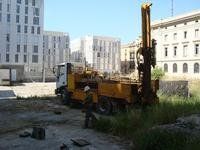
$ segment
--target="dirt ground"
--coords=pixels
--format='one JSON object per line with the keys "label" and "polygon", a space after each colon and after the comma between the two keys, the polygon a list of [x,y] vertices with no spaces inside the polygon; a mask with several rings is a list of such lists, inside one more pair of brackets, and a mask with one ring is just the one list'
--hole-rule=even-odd
{"label": "dirt ground", "polygon": [[[105,134],[99,133],[91,129],[81,129],[84,121],[84,114],[78,109],[73,109],[59,104],[58,99],[54,100],[0,100],[0,150],[53,150],[60,149],[60,147],[63,143],[67,145],[69,149],[76,150],[104,150],[109,149],[115,150],[128,149],[128,143],[126,143],[122,140],[120,138]],[[25,131],[32,132],[32,126],[39,125],[45,128],[46,136],[45,140],[37,140],[30,137],[22,138],[18,136]],[[72,138],[82,138],[86,140],[92,144],[81,148],[73,144],[71,141]],[[60,111],[62,114],[55,114],[55,111]]]}
{"label": "dirt ground", "polygon": [[12,99],[18,97],[25,97],[23,98],[31,97],[35,97],[35,96],[39,97],[50,96],[54,96],[55,92],[54,92],[56,87],[56,83],[55,82],[45,83],[34,82],[32,83],[25,83],[17,84],[13,86],[0,86],[0,99]]}

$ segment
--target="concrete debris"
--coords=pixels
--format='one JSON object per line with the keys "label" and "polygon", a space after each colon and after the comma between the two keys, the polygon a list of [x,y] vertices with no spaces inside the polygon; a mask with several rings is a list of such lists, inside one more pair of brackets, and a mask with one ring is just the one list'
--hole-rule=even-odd
{"label": "concrete debris", "polygon": [[32,134],[26,131],[23,133],[19,134],[19,137],[25,138],[26,137],[30,137],[31,135]]}
{"label": "concrete debris", "polygon": [[66,144],[62,144],[60,147],[60,150],[69,150],[69,148]]}
{"label": "concrete debris", "polygon": [[33,129],[31,137],[39,140],[44,140],[45,138],[45,129],[40,127],[33,127]]}
{"label": "concrete debris", "polygon": [[80,147],[86,146],[91,144],[90,143],[84,139],[79,138],[77,139],[71,139],[72,142],[76,145]]}

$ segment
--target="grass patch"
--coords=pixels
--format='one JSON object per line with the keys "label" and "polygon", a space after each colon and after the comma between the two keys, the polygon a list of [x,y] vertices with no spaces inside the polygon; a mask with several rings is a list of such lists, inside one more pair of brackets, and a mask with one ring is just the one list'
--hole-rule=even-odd
{"label": "grass patch", "polygon": [[140,140],[136,141],[138,142],[138,149],[145,150],[199,150],[200,144],[200,138],[198,137],[194,137],[188,134],[181,132],[172,132],[160,129],[154,129],[156,130],[151,130],[144,134],[140,136]]}
{"label": "grass patch", "polygon": [[[178,117],[187,116],[191,114],[200,113],[200,101],[198,97],[192,97],[187,99],[175,96],[169,97],[162,95],[160,98],[160,103],[156,105],[150,106],[143,108],[134,108],[129,110],[125,113],[120,113],[116,115],[109,119],[100,118],[100,119],[96,124],[96,130],[104,132],[108,132],[112,134],[124,137],[133,140],[136,145],[137,143],[137,148],[142,149],[150,149],[146,147],[148,147],[155,143],[151,143],[162,138],[166,137],[166,142],[170,139],[173,140],[168,142],[171,142],[175,145],[180,145],[180,147],[186,147],[178,143],[183,141],[182,136],[178,135],[180,133],[174,134],[167,133],[156,131],[152,134],[149,130],[153,127],[159,125],[171,123],[175,122]],[[173,148],[172,144],[169,143],[165,143],[164,146],[172,146],[167,148],[169,149]],[[163,145],[162,141],[159,146]],[[174,140],[178,138],[178,141]],[[191,142],[187,145],[189,145],[193,142]],[[159,138],[157,140],[157,137],[161,137]],[[187,138],[183,140],[188,140]],[[152,135],[153,137],[149,136]]]}

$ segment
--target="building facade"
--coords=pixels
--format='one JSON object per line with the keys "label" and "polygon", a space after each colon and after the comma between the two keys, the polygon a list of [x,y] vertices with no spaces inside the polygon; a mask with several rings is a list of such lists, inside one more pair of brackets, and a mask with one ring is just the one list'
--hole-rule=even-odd
{"label": "building facade", "polygon": [[43,51],[43,32],[44,4],[44,0],[0,0],[0,33],[1,31],[0,40],[0,64],[4,66],[10,65],[15,66],[13,65],[20,66],[24,66],[25,78],[31,78],[35,76],[40,76],[42,71]]}
{"label": "building facade", "polygon": [[136,43],[134,42],[126,44],[125,44],[121,46],[121,73],[124,74],[129,74],[135,71],[136,69],[136,54],[138,47]]}
{"label": "building facade", "polygon": [[167,73],[165,74],[171,77],[185,78],[188,79],[196,78],[200,79],[200,23],[200,11],[193,11],[193,12],[165,19],[158,21],[154,21],[151,26],[152,30],[152,38],[156,39],[157,43],[156,49],[156,53],[157,65],[162,68]]}
{"label": "building facade", "polygon": [[85,37],[78,39],[75,40],[71,42],[71,61],[74,62],[82,62],[84,66],[84,64],[86,64],[90,67],[91,67],[95,70],[102,72],[106,72],[110,73],[115,72],[120,72],[120,56],[121,42],[119,38],[108,37],[102,36],[85,36]]}
{"label": "building facade", "polygon": [[44,31],[43,39],[44,57],[43,71],[45,71],[45,75],[47,78],[53,76],[53,68],[57,65],[64,62],[69,62],[70,56],[70,50],[69,46],[70,42],[69,34],[68,33],[49,31]]}

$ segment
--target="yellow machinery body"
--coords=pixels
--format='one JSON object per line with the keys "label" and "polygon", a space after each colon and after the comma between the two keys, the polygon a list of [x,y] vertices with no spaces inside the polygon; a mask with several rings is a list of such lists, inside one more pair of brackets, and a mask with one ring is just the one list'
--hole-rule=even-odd
{"label": "yellow machinery body", "polygon": [[[139,89],[141,86],[141,84],[136,82],[124,82],[109,80],[100,79],[88,74],[86,76],[84,73],[80,74],[76,73],[75,73],[68,74],[67,78],[68,82],[67,90],[71,93],[71,99],[79,101],[83,101],[85,97],[85,94],[83,90],[86,85],[89,85],[91,88],[91,92],[93,96],[94,103],[98,103],[99,96],[100,97],[106,97],[110,99],[111,100],[117,100],[124,103],[130,104],[135,103],[138,101],[139,93]],[[158,87],[158,82],[156,81],[152,81],[152,87],[156,93]]]}

